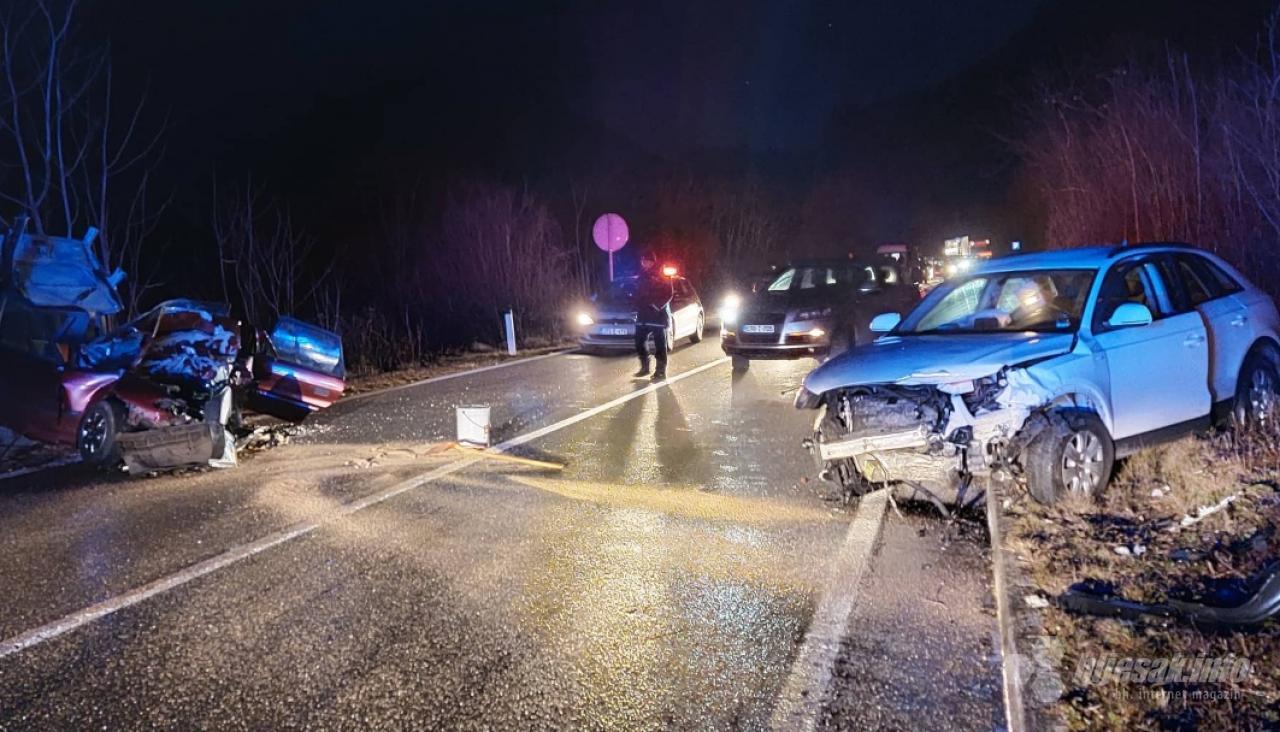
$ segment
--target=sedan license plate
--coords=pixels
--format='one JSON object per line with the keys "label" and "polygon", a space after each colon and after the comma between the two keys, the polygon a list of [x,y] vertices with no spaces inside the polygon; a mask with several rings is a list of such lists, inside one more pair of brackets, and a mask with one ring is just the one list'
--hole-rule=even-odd
{"label": "sedan license plate", "polygon": [[753,324],[751,325],[743,325],[741,330],[745,333],[775,333],[775,326],[771,324],[763,325]]}
{"label": "sedan license plate", "polygon": [[601,334],[607,336],[625,336],[632,335],[632,331],[626,327],[603,327],[601,330]]}

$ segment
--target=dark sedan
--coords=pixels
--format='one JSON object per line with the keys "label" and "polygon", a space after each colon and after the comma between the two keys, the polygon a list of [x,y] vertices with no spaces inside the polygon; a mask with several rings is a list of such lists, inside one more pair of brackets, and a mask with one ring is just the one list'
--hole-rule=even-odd
{"label": "dark sedan", "polygon": [[781,270],[770,282],[758,287],[754,294],[737,299],[732,297],[722,309],[722,350],[732,357],[735,370],[745,370],[752,359],[824,358],[873,339],[868,323],[876,314],[889,311],[905,313],[919,300],[918,289],[903,277],[896,262],[885,259],[863,262],[848,260],[818,260],[796,263]]}

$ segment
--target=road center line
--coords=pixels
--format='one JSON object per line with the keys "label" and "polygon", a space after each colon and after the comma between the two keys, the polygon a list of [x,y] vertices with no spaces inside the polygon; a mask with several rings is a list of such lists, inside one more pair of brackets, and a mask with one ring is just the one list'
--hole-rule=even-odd
{"label": "road center line", "polygon": [[[482,457],[467,457],[442,466],[365,497],[346,503],[321,518],[299,523],[251,542],[233,547],[220,554],[121,594],[69,614],[44,625],[0,641],[0,658],[4,658],[65,634],[118,611],[174,589],[194,580],[310,533],[323,526],[480,462]],[[641,397],[682,380],[729,362],[729,357],[722,357],[581,412],[555,423],[512,438],[490,448],[492,452],[501,453],[578,423],[632,400]]]}
{"label": "road center line", "polygon": [[881,528],[887,502],[887,490],[881,490],[862,497],[839,552],[830,566],[826,587],[771,718],[771,728],[775,730],[812,730],[816,725],[824,691],[828,687],[834,662],[847,633],[849,618],[853,609],[861,579],[867,567]]}

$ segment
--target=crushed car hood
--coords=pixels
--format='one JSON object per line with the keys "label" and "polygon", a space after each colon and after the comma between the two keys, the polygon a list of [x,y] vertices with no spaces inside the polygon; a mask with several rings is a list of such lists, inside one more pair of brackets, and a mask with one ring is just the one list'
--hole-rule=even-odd
{"label": "crushed car hood", "polygon": [[940,384],[989,376],[1004,367],[1064,354],[1071,350],[1073,342],[1072,334],[1014,333],[993,333],[977,335],[931,335],[885,336],[869,344],[857,347],[821,365],[806,377],[804,386],[810,393],[819,394],[841,387],[878,384]]}

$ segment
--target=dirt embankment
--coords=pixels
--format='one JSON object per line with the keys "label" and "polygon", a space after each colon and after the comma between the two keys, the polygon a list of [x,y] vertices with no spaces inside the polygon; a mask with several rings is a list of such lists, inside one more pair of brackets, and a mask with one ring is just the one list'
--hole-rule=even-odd
{"label": "dirt embankment", "polygon": [[[1142,603],[1161,603],[1170,598],[1225,605],[1237,604],[1255,590],[1258,581],[1280,556],[1276,529],[1280,522],[1280,429],[1193,437],[1136,455],[1120,463],[1113,484],[1096,500],[1073,500],[1048,508],[1023,499],[1012,508],[1005,547],[1017,556],[1037,592],[1015,601],[1040,608],[1041,645],[1053,649],[1063,692],[1055,704],[1072,729],[1274,729],[1280,726],[1280,624],[1274,619],[1260,628],[1237,631],[1200,629],[1183,620],[1145,616],[1139,620],[1110,619],[1067,612],[1052,601],[1071,587],[1084,587]],[[1145,673],[1148,669],[1169,668],[1178,659],[1245,659],[1245,672],[1207,683]],[[1104,679],[1086,672],[1109,659],[1134,659],[1131,670],[1143,669],[1146,679],[1136,681],[1137,673]]]}

